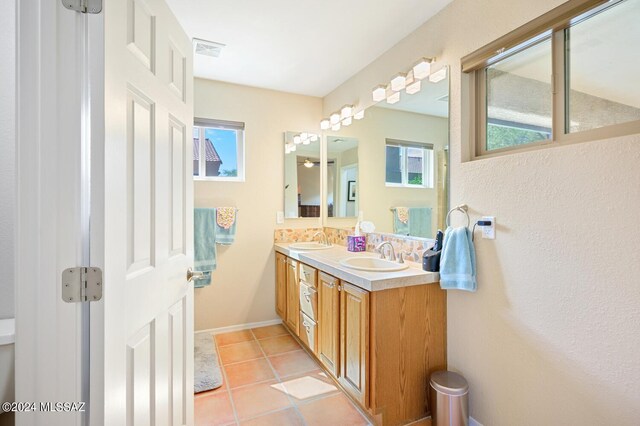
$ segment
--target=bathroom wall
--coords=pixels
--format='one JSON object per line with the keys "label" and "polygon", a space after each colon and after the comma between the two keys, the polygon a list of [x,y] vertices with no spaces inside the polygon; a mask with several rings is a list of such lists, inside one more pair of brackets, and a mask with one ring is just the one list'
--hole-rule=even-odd
{"label": "bathroom wall", "polygon": [[322,99],[201,79],[195,79],[195,117],[201,117],[245,122],[246,182],[195,182],[195,207],[235,206],[239,208],[237,239],[232,246],[218,246],[218,268],[213,274],[213,285],[195,291],[195,330],[201,330],[276,319],[275,308],[275,260],[273,251],[274,229],[279,228],[320,227],[320,219],[287,219],[285,224],[276,225],[276,211],[283,211],[284,155],[283,131],[311,131],[317,129],[322,110]]}
{"label": "bathroom wall", "polygon": [[0,67],[0,81],[4,84],[0,85],[0,243],[0,311],[0,319],[14,317],[14,250],[15,246],[14,235],[15,217],[14,213],[15,201],[15,100],[15,51],[15,0],[2,0],[0,4],[0,55],[3,59],[3,63]]}
{"label": "bathroom wall", "polygon": [[421,56],[436,56],[438,64],[451,65],[451,204],[468,203],[472,217],[495,214],[498,226],[496,240],[476,240],[478,266],[478,292],[448,292],[448,368],[463,373],[470,382],[470,415],[484,425],[637,425],[640,417],[640,309],[640,247],[637,242],[640,199],[640,135],[568,145],[467,162],[468,130],[461,93],[467,81],[460,73],[460,58],[562,3],[562,0],[488,0],[454,0],[449,6],[324,99],[325,114],[357,99],[369,103],[371,88],[407,68]]}

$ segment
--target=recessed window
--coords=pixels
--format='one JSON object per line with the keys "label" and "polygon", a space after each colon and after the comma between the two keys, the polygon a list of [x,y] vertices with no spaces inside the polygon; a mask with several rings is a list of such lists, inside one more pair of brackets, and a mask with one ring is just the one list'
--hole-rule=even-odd
{"label": "recessed window", "polygon": [[244,123],[205,119],[195,119],[193,131],[193,171],[194,179],[201,180],[244,181]]}
{"label": "recessed window", "polygon": [[565,66],[567,109],[565,128],[565,133],[575,133],[640,120],[640,87],[638,83],[638,64],[640,64],[640,32],[637,25],[640,20],[640,1],[627,0],[577,23],[565,30]]}
{"label": "recessed window", "polygon": [[433,188],[433,145],[387,139],[386,142],[386,182],[387,186],[399,186],[429,188]]}
{"label": "recessed window", "polygon": [[486,115],[486,150],[490,151],[522,145],[551,139],[552,115],[552,106],[551,71],[552,54],[551,39],[546,39],[536,45],[503,60],[485,69],[487,98]]}
{"label": "recessed window", "polygon": [[635,48],[640,42],[640,32],[636,29],[640,18],[640,2],[631,0],[603,1],[596,3],[585,0],[571,0],[462,59],[463,72],[473,74],[472,97],[474,101],[475,118],[473,128],[475,156],[505,152],[537,145],[592,140],[640,133],[640,87],[637,83],[637,65],[640,61],[640,49]]}

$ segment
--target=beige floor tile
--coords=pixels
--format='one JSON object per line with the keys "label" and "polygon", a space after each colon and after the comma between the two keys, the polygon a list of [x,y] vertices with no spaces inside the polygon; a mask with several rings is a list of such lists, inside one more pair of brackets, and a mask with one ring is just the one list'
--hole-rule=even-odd
{"label": "beige floor tile", "polygon": [[244,342],[219,348],[219,353],[222,364],[225,365],[232,363],[240,362],[260,358],[264,356],[256,340]]}
{"label": "beige floor tile", "polygon": [[243,330],[239,331],[220,334],[214,336],[218,347],[230,345],[243,342],[254,340],[254,337],[251,330]]}
{"label": "beige floor tile", "polygon": [[227,392],[201,396],[196,396],[195,401],[195,409],[194,418],[196,426],[203,426],[224,425],[235,422],[235,419],[229,397]]}
{"label": "beige floor tile", "polygon": [[268,380],[275,379],[273,372],[266,358],[261,358],[253,360],[224,366],[230,387],[233,388]]}
{"label": "beige floor tile", "polygon": [[290,408],[261,416],[260,416],[250,420],[244,421],[239,424],[242,426],[300,426],[304,425],[303,421],[294,408]]}
{"label": "beige floor tile", "polygon": [[234,389],[231,390],[233,400],[238,416],[240,420],[252,418],[268,412],[286,408],[292,406],[286,394],[280,390],[276,388],[277,381],[266,382]]}
{"label": "beige floor tile", "polygon": [[289,334],[285,327],[280,324],[275,325],[257,328],[251,329],[257,339],[262,339],[284,335],[288,335]]}
{"label": "beige floor tile", "polygon": [[296,341],[292,336],[288,335],[284,335],[282,336],[274,337],[261,340],[258,341],[267,355],[268,356],[279,354],[296,350],[301,349],[300,345]]}
{"label": "beige floor tile", "polygon": [[270,356],[269,359],[274,368],[280,377],[284,377],[318,369],[318,367],[314,360],[303,350],[299,350],[297,351],[289,352],[279,355]]}
{"label": "beige floor tile", "polygon": [[337,426],[350,426],[367,425],[368,421],[360,414],[347,397],[342,394],[320,399],[299,406],[299,409],[305,421],[308,426],[324,426],[328,425]]}

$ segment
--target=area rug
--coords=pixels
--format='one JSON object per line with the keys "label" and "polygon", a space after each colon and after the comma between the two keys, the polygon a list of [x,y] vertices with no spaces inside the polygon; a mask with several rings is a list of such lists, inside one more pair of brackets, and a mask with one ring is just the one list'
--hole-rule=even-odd
{"label": "area rug", "polygon": [[196,333],[194,339],[194,392],[196,393],[216,389],[223,385],[223,378],[221,369],[219,363],[216,344],[212,335],[208,333]]}

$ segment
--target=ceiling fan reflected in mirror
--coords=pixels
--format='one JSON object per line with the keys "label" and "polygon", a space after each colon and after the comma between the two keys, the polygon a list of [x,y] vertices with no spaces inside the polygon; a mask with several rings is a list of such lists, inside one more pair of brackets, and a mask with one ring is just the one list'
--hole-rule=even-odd
{"label": "ceiling fan reflected in mirror", "polygon": [[[304,161],[300,161],[298,162],[298,166],[303,166],[309,168],[315,167],[319,167],[320,165],[320,161],[313,161],[308,158],[307,157]],[[327,164],[332,165],[335,163],[334,160],[329,160]]]}

